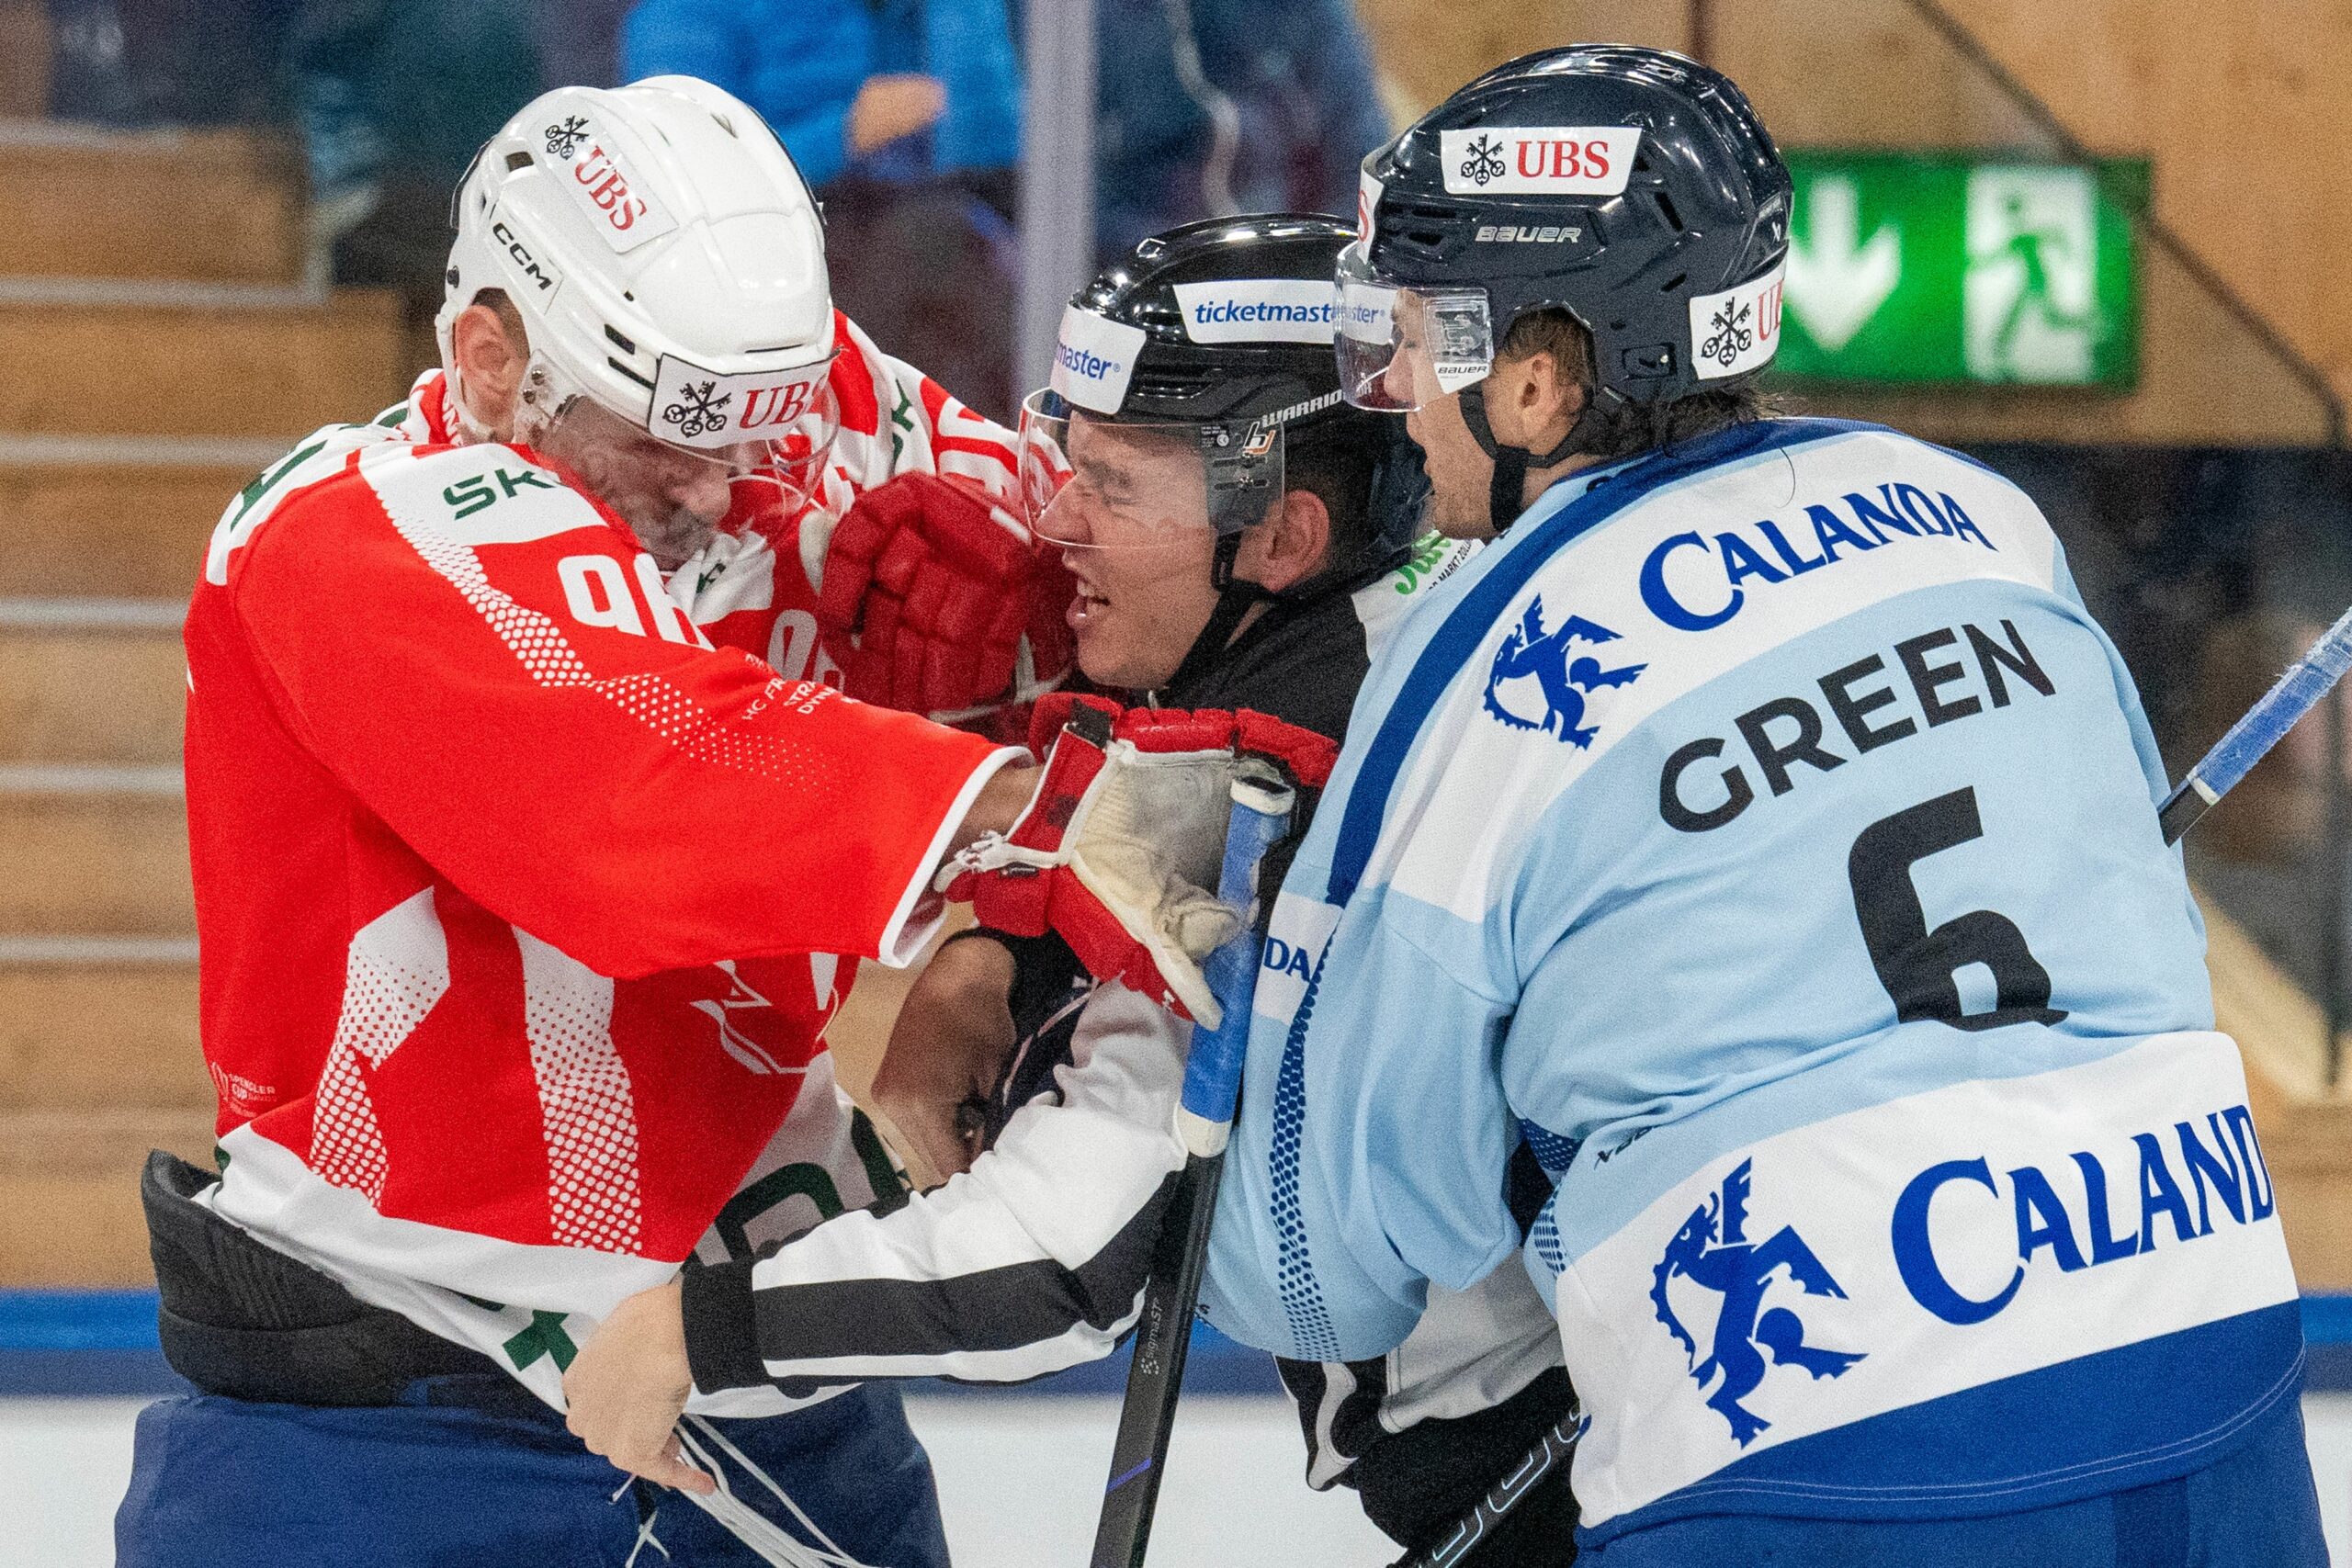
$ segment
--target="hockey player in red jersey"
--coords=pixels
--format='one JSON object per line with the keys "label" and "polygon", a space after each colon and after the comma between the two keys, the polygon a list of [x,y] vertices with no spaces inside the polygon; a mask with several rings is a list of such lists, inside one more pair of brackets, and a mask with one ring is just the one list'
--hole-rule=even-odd
{"label": "hockey player in red jersey", "polygon": [[[374,423],[326,427],[244,491],[216,530],[188,615],[187,787],[207,1060],[219,1090],[220,1178],[159,1155],[145,1177],[168,1356],[201,1392],[144,1411],[117,1540],[124,1564],[622,1562],[646,1528],[679,1562],[758,1560],[693,1509],[612,1498],[609,1470],[560,1431],[560,1371],[612,1304],[670,1277],[691,1253],[717,1258],[896,1193],[893,1164],[837,1089],[820,1036],[859,954],[904,963],[934,924],[932,873],[945,853],[1013,821],[1035,781],[1015,750],[842,696],[817,680],[820,615],[865,690],[922,708],[984,706],[1050,674],[1052,649],[1023,638],[1027,538],[990,503],[1012,479],[1001,433],[876,349],[830,307],[817,212],[779,143],[748,107],[702,83],[665,77],[615,91],[560,89],[528,107],[485,148],[458,192],[440,372]],[[927,1465],[890,1394],[791,1400],[769,1390],[695,1403],[708,1416],[793,1415],[732,1428],[846,1553],[869,1562],[944,1562]]]}

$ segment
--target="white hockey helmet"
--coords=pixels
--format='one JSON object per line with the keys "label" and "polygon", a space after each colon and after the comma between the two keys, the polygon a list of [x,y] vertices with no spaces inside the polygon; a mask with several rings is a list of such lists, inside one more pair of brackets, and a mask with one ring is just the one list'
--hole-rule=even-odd
{"label": "white hockey helmet", "polygon": [[562,87],[534,99],[478,152],[453,201],[454,243],[435,333],[455,387],[454,321],[486,288],[501,289],[521,313],[530,346],[515,416],[515,437],[570,466],[671,566],[726,519],[792,513],[814,492],[838,422],[826,376],[837,349],[820,218],[803,177],[759,114],[718,87],[688,76],[657,76],[617,89]]}

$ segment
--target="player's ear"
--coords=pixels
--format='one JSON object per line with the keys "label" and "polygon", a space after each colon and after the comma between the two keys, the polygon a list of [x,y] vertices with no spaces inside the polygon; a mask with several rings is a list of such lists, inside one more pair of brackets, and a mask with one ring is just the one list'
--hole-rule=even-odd
{"label": "player's ear", "polygon": [[527,344],[520,339],[518,321],[511,325],[492,305],[479,301],[461,310],[451,325],[451,353],[459,393],[476,421],[502,438],[510,434],[515,398],[527,364]]}
{"label": "player's ear", "polygon": [[1526,436],[1517,443],[1537,452],[1547,451],[1563,441],[1585,405],[1589,395],[1574,367],[1563,362],[1559,355],[1548,348],[1536,350],[1516,363],[1513,393],[1514,412]]}
{"label": "player's ear", "polygon": [[1236,563],[1236,572],[1278,593],[1317,574],[1328,561],[1331,539],[1331,520],[1323,500],[1310,490],[1288,489],[1262,523],[1245,535]]}

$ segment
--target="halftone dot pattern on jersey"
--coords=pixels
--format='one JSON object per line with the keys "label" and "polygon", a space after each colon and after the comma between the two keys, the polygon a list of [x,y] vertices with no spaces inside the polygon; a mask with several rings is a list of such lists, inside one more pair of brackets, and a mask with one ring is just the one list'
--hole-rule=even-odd
{"label": "halftone dot pattern on jersey", "polygon": [[1531,1153],[1547,1174],[1556,1177],[1570,1168],[1579,1145],[1577,1141],[1562,1136],[1531,1121],[1521,1119],[1520,1127]]}
{"label": "halftone dot pattern on jersey", "polygon": [[1531,1230],[1531,1239],[1539,1257],[1555,1278],[1565,1271],[1565,1256],[1553,1210],[1548,1203],[1538,1215]]}
{"label": "halftone dot pattern on jersey", "polygon": [[347,953],[345,987],[335,1036],[316,1094],[311,1163],[324,1180],[365,1192],[371,1201],[380,1201],[390,1160],[360,1064],[379,1068],[435,1007],[450,986],[447,944],[428,887],[402,902],[355,932]]}
{"label": "halftone dot pattern on jersey", "polygon": [[1300,1198],[1300,1165],[1304,1114],[1304,1048],[1329,944],[1327,938],[1287,1035],[1278,1074],[1271,1156],[1271,1197],[1278,1246],[1277,1281],[1296,1359],[1324,1361],[1340,1360],[1340,1347],[1314,1274]]}
{"label": "halftone dot pattern on jersey", "polygon": [[[820,782],[801,749],[773,737],[731,732],[662,675],[641,671],[607,679],[594,677],[555,619],[520,604],[491,583],[473,549],[405,510],[402,498],[386,489],[376,472],[368,473],[392,525],[429,567],[453,585],[539,683],[551,687],[586,686],[695,760],[803,788]],[[400,447],[389,447],[393,456],[405,456]]]}
{"label": "halftone dot pattern on jersey", "polygon": [[514,933],[523,955],[526,1029],[540,1102],[548,1163],[550,1233],[556,1244],[633,1253],[639,1245],[641,1221],[638,1138],[631,1081],[611,1034],[613,982],[518,929]]}

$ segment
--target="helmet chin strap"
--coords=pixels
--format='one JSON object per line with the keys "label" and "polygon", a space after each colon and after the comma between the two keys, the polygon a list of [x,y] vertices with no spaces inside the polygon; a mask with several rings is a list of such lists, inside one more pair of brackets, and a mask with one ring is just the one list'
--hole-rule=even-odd
{"label": "helmet chin strap", "polygon": [[1475,439],[1494,462],[1489,494],[1489,517],[1497,536],[1504,535],[1525,509],[1524,480],[1529,470],[1548,468],[1577,453],[1584,440],[1599,427],[1598,397],[1589,399],[1560,443],[1540,456],[1524,447],[1498,442],[1493,434],[1484,403],[1482,382],[1464,389],[1459,395],[1463,417]]}
{"label": "helmet chin strap", "polygon": [[1253,605],[1279,597],[1257,582],[1237,578],[1234,570],[1242,535],[1237,531],[1220,535],[1216,543],[1211,572],[1212,586],[1217,590],[1218,598],[1209,618],[1172,673],[1158,689],[1179,689],[1223,655],[1242,621]]}

